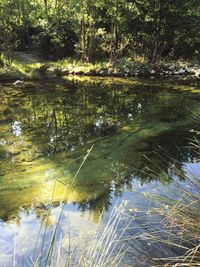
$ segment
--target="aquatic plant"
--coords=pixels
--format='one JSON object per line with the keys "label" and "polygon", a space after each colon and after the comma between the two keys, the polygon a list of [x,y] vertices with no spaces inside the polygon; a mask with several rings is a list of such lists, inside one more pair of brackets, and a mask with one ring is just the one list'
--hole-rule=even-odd
{"label": "aquatic plant", "polygon": [[[187,183],[179,181],[175,183],[176,189],[176,198],[165,197],[157,196],[153,196],[154,200],[158,203],[158,208],[156,208],[156,212],[159,212],[163,218],[161,223],[165,228],[168,236],[168,240],[161,239],[160,241],[168,244],[173,247],[178,247],[182,248],[182,253],[179,251],[178,255],[173,256],[169,257],[157,257],[153,259],[157,263],[156,266],[163,266],[164,263],[166,267],[167,266],[199,266],[200,260],[200,186],[199,165],[196,173],[194,169],[183,172],[178,169],[175,170],[175,175],[182,177],[183,181]],[[192,149],[196,149],[197,157],[197,161],[199,160],[200,150],[200,143],[198,138],[191,141]],[[173,235],[176,239],[170,239]],[[151,236],[156,239],[156,235]],[[194,116],[199,119],[198,115]]]}

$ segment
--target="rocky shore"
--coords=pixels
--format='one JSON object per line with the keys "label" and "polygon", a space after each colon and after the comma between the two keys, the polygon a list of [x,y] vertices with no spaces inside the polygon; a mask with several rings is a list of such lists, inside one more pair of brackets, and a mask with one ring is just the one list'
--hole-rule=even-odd
{"label": "rocky shore", "polygon": [[113,64],[112,66],[101,68],[96,68],[84,71],[84,69],[78,68],[76,66],[70,65],[65,68],[55,67],[57,68],[51,68],[51,66],[43,66],[38,69],[39,73],[48,77],[60,77],[70,75],[95,76],[104,77],[159,77],[182,76],[191,76],[195,78],[200,79],[200,65],[197,64],[185,66],[177,64],[160,64],[156,65],[134,64],[127,65],[117,64]]}
{"label": "rocky shore", "polygon": [[31,71],[25,71],[23,74],[18,71],[5,71],[0,73],[0,81],[32,80],[45,79],[59,78],[63,78],[66,76],[71,76],[75,75],[84,76],[109,77],[136,78],[148,78],[152,79],[157,78],[168,78],[172,77],[179,79],[186,78],[191,79],[198,81],[200,80],[200,64],[161,63],[156,64],[152,65],[152,64],[130,61],[130,62],[119,60],[112,64],[108,64],[104,63],[102,68],[97,65],[85,64],[61,64],[47,62],[40,64],[40,66]]}

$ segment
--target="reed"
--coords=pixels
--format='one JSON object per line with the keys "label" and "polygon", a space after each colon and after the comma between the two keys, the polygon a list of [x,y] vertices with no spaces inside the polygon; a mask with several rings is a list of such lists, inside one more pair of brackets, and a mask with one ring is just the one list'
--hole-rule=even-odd
{"label": "reed", "polygon": [[[65,205],[66,205],[64,201],[67,197],[71,186],[73,186],[80,171],[90,154],[93,148],[93,145],[88,151],[72,180],[70,186],[65,185],[62,181],[57,180],[55,183],[53,192],[47,215],[41,226],[37,239],[30,266],[35,267],[69,267],[73,266],[82,267],[101,267],[105,266],[114,267],[118,267],[122,259],[126,252],[127,248],[124,248],[124,243],[121,243],[121,239],[131,223],[132,219],[128,221],[126,225],[119,230],[121,222],[123,218],[127,202],[125,201],[120,204],[115,206],[112,211],[106,224],[103,223],[103,211],[98,224],[93,234],[91,239],[88,240],[87,233],[85,233],[84,239],[85,239],[83,248],[79,248],[80,242],[77,244],[71,244],[71,235],[70,222],[68,225],[68,247],[66,248],[67,252],[63,256],[61,242],[63,236],[58,236],[58,228],[62,218]],[[57,215],[57,219],[52,232],[50,239],[47,236],[48,221],[52,211],[54,194],[56,183],[62,183],[64,187],[64,191],[59,206],[59,211]],[[43,233],[42,244],[39,244],[39,235],[42,235],[42,227],[43,229]],[[46,248],[45,243],[49,243]],[[39,250],[39,253],[35,252]]]}
{"label": "reed", "polygon": [[[166,228],[167,233],[170,237],[171,232],[176,237],[176,241],[171,242],[171,246],[181,246],[184,248],[183,253],[178,256],[162,258],[154,258],[154,260],[158,262],[156,266],[163,266],[160,262],[166,266],[200,266],[200,175],[200,169],[199,167],[197,173],[193,169],[189,170],[185,173],[182,172],[177,169],[176,174],[184,180],[186,181],[186,183],[176,182],[177,199],[165,197],[154,196],[157,203],[159,207],[156,211],[160,213],[163,218],[161,222]],[[196,150],[197,156],[197,161],[199,161],[200,151],[200,143],[198,139],[194,139],[191,143],[192,148]],[[195,115],[198,120],[199,116]]]}

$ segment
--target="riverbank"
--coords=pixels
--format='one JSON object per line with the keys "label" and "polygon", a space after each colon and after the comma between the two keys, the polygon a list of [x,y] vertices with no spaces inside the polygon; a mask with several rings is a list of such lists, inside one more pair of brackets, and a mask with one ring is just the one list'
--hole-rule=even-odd
{"label": "riverbank", "polygon": [[109,77],[137,78],[166,78],[187,79],[194,81],[200,81],[200,64],[184,62],[160,62],[153,65],[143,61],[133,61],[126,59],[120,59],[111,64],[112,63],[101,62],[93,64],[89,63],[83,63],[74,59],[66,59],[52,62],[43,60],[37,56],[29,53],[17,52],[15,55],[11,66],[4,65],[4,67],[0,68],[0,81],[32,80],[44,79],[60,78],[72,75],[86,76]]}

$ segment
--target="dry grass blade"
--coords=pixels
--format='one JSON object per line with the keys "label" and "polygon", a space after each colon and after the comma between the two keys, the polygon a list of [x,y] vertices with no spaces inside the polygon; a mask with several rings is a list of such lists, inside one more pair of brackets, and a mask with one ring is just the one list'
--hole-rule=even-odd
{"label": "dry grass blade", "polygon": [[79,266],[96,267],[107,267],[105,266],[113,267],[119,265],[125,253],[126,249],[124,251],[124,243],[119,244],[124,233],[127,229],[131,221],[128,222],[125,227],[124,226],[118,235],[119,230],[119,226],[123,218],[123,213],[127,202],[122,202],[119,206],[114,208],[111,213],[108,221],[105,226],[103,230],[99,229],[100,225],[98,227],[95,234],[90,246],[87,249],[86,254],[81,257],[79,262]]}

